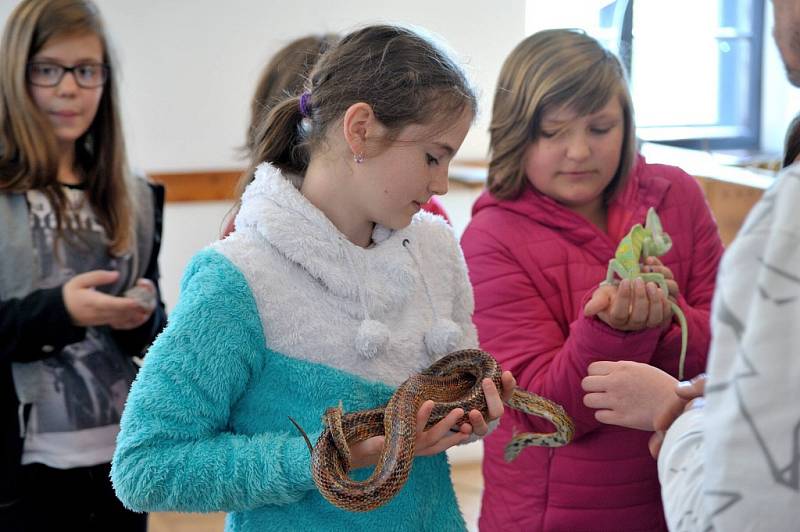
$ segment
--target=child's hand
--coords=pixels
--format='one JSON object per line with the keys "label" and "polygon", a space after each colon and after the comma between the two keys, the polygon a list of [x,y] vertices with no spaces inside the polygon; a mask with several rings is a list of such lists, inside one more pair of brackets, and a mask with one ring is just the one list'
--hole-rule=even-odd
{"label": "child's hand", "polygon": [[679,288],[677,283],[674,279],[674,275],[670,268],[666,267],[657,257],[650,256],[645,259],[645,262],[641,269],[643,273],[659,273],[663,275],[665,279],[670,297],[677,299],[679,292]]}
{"label": "child's hand", "polygon": [[583,379],[581,385],[586,394],[583,401],[586,406],[596,409],[595,418],[603,423],[649,431],[657,429],[656,420],[660,418],[665,407],[675,396],[675,387],[678,381],[670,375],[651,365],[629,361],[620,361],[614,362],[603,361],[590,364],[588,368],[588,376]]}
{"label": "child's hand", "polygon": [[[460,428],[456,425],[464,414],[463,409],[457,408],[453,410],[441,420],[427,430],[424,429],[432,412],[434,404],[433,400],[428,400],[423,403],[418,411],[416,423],[417,428],[415,446],[415,456],[426,456],[438,454],[450,447],[464,442],[472,432],[472,427],[467,423],[462,424]],[[385,436],[376,436],[355,444],[350,448],[351,454],[351,469],[376,465],[385,444]]]}
{"label": "child's hand", "polygon": [[472,427],[467,423],[463,423],[459,428],[457,424],[464,414],[463,409],[459,408],[454,409],[445,417],[427,430],[424,430],[433,408],[434,404],[433,400],[428,400],[423,403],[418,412],[417,419],[417,434],[415,448],[415,456],[426,456],[438,454],[450,447],[464,442],[472,432]]}
{"label": "child's hand", "polygon": [[637,278],[632,281],[628,279],[623,279],[618,286],[610,285],[603,285],[597,288],[584,308],[585,316],[596,316],[613,328],[622,331],[636,331],[641,329],[668,325],[672,319],[672,313],[667,299],[654,283],[645,283],[641,278]]}
{"label": "child's hand", "polygon": [[498,419],[502,416],[504,409],[503,403],[510,399],[516,385],[516,381],[510,371],[504,371],[501,376],[503,393],[499,393],[496,387],[491,379],[486,378],[481,382],[487,403],[489,416],[486,420],[478,409],[474,409],[469,412],[469,425],[471,425],[471,432],[480,437],[486,436],[490,430],[489,423]]}
{"label": "child's hand", "polygon": [[82,327],[107,325],[115,329],[133,329],[145,323],[152,313],[153,309],[146,309],[136,300],[129,298],[111,296],[96,290],[96,287],[109,284],[115,282],[120,274],[116,271],[95,270],[76,275],[65,283],[62,289],[62,293],[65,306],[74,324]]}
{"label": "child's hand", "polygon": [[[470,423],[463,423],[459,428],[457,424],[465,412],[457,407],[444,418],[427,430],[423,430],[433,410],[434,402],[429,399],[422,404],[417,415],[417,434],[415,446],[415,456],[425,456],[437,454],[455,445],[461,444],[473,433],[483,437],[489,430],[488,423],[502,416],[504,409],[503,402],[510,398],[517,383],[509,370],[502,373],[503,392],[501,396],[491,379],[484,379],[482,384],[489,411],[489,417],[486,421],[478,410],[472,410],[469,414]],[[385,440],[384,436],[376,436],[353,445],[351,449],[351,468],[357,468],[376,464],[382,451]]]}
{"label": "child's hand", "polygon": [[351,461],[350,464],[352,470],[377,464],[379,457],[384,445],[385,440],[385,436],[375,436],[349,446],[350,450]]}
{"label": "child's hand", "polygon": [[689,381],[679,382],[675,389],[675,395],[670,398],[657,415],[654,421],[654,427],[656,431],[649,440],[649,448],[652,456],[657,459],[666,432],[677,418],[684,412],[693,408],[701,408],[703,404],[703,398],[706,379],[706,374],[701,374]]}

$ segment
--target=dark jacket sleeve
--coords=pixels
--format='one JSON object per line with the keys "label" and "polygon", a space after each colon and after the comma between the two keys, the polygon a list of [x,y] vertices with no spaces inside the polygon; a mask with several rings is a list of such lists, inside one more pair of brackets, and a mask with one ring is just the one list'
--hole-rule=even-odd
{"label": "dark jacket sleeve", "polygon": [[161,243],[163,223],[164,187],[158,184],[148,183],[153,193],[154,209],[154,220],[153,241],[148,265],[142,277],[151,280],[156,287],[157,301],[155,309],[147,322],[137,328],[129,330],[119,330],[113,331],[113,336],[121,350],[130,356],[141,356],[165,326],[167,319],[165,306],[161,298],[159,282],[160,276],[158,261]]}
{"label": "dark jacket sleeve", "polygon": [[84,338],[87,329],[73,324],[64,304],[61,285],[53,288],[37,290],[22,298],[0,301],[0,359],[3,363],[16,362],[28,362],[46,358],[59,351],[66,345],[80,341]]}

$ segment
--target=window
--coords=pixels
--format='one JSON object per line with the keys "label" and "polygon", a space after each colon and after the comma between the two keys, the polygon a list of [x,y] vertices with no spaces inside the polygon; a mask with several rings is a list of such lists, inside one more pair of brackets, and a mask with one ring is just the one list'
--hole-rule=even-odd
{"label": "window", "polygon": [[759,144],[760,110],[760,88],[764,0],[561,0],[557,14],[548,0],[528,0],[526,28],[530,33],[549,27],[577,27],[585,30],[621,57],[628,68],[639,137],[645,140],[701,149],[757,148]]}

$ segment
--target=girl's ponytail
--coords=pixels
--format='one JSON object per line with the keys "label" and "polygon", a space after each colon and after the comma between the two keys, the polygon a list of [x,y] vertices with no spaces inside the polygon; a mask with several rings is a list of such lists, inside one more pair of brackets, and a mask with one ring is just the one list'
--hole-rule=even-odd
{"label": "girl's ponytail", "polygon": [[340,121],[348,107],[361,101],[370,105],[379,121],[388,129],[390,138],[408,125],[443,122],[458,116],[467,108],[474,114],[477,107],[476,96],[462,69],[449,54],[434,41],[410,29],[386,25],[373,25],[351,32],[322,54],[306,80],[304,93],[284,100],[274,106],[261,124],[254,124],[250,167],[238,184],[239,193],[248,184],[255,169],[261,162],[268,162],[282,171],[301,177],[305,174],[311,153],[325,142],[327,131]]}
{"label": "girl's ponytail", "polygon": [[268,162],[282,171],[300,176],[304,175],[309,159],[303,127],[304,116],[300,108],[300,95],[283,100],[272,108],[264,121],[259,124],[253,134],[253,150],[248,174],[250,177],[260,162]]}

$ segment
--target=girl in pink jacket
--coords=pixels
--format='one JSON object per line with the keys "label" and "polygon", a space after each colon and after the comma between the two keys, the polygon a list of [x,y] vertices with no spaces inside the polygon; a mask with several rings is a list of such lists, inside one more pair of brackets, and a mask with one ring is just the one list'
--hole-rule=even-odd
{"label": "girl in pink jacket", "polygon": [[665,530],[656,466],[647,449],[649,433],[602,424],[595,419],[595,410],[584,404],[581,382],[591,361],[626,359],[650,364],[677,375],[681,331],[674,321],[665,297],[652,283],[623,281],[618,287],[601,286],[618,243],[635,223],[644,224],[647,209],[654,206],[674,247],[658,261],[650,259],[644,268],[665,274],[671,296],[686,315],[688,325],[687,378],[704,371],[709,340],[709,310],[722,246],[713,217],[697,182],[678,168],[647,163],[636,151],[632,105],[623,69],[618,59],[585,34],[569,30],[549,30],[532,35],[519,44],[503,65],[494,99],[488,188],[476,203],[462,243],[475,293],[475,320],[481,345],[515,375],[520,386],[562,404],[577,424],[574,442],[560,449],[528,448],[510,465],[503,460],[503,448],[515,432],[552,430],[537,418],[507,410],[498,428],[486,438],[483,468],[485,484],[480,520],[481,531],[638,531]]}

